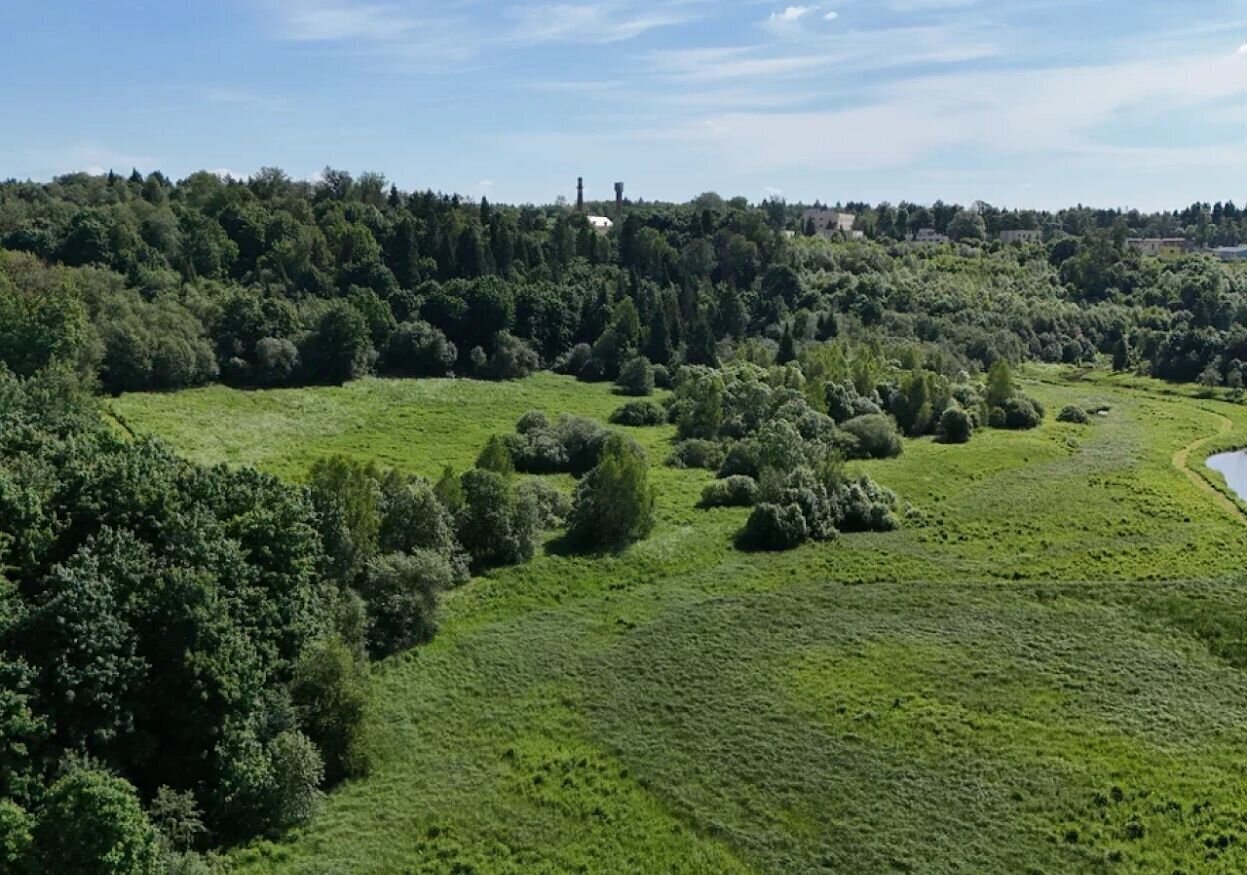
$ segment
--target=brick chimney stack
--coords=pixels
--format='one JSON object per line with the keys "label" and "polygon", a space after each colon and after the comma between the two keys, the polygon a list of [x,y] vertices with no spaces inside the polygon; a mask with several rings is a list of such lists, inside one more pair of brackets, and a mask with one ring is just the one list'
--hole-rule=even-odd
{"label": "brick chimney stack", "polygon": [[584,210],[584,186],[582,177],[578,177],[576,211],[582,213]]}

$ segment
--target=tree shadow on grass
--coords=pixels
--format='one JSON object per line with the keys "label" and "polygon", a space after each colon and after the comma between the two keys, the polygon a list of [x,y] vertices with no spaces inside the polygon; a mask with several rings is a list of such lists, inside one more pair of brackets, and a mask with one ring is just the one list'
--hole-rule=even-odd
{"label": "tree shadow on grass", "polygon": [[564,534],[547,542],[544,547],[545,553],[550,556],[569,558],[575,557],[582,558],[601,558],[620,555],[626,552],[632,543],[627,542],[611,545],[588,543],[573,538],[568,534]]}

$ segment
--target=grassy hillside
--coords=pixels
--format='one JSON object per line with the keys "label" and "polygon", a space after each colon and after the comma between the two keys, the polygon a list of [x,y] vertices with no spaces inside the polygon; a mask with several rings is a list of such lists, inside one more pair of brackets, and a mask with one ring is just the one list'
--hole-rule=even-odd
{"label": "grassy hillside", "polygon": [[[1167,394],[1158,383],[1037,370],[1026,388],[1050,405],[1104,403],[1112,409],[1088,427],[1049,423],[1031,433],[983,432],[962,448],[914,440],[900,459],[863,466],[919,509],[900,532],[850,536],[780,555],[745,555],[730,546],[746,512],[694,508],[706,473],[655,467],[661,518],[654,536],[622,556],[595,560],[550,555],[474,582],[449,598],[436,642],[379,666],[367,735],[375,756],[373,775],[336,791],[312,826],[280,843],[259,845],[235,856],[240,871],[260,873],[533,872],[1243,871],[1247,866],[1247,798],[1241,764],[1247,751],[1247,598],[1236,583],[1247,564],[1245,518],[1196,472],[1209,449],[1247,436],[1247,413],[1236,406]],[[364,381],[341,388],[240,394],[222,389],[118,399],[111,407],[132,431],[162,435],[197,460],[248,463],[295,479],[320,453],[346,452],[424,474],[469,463],[490,432],[508,430],[524,410],[570,411],[603,418],[619,403],[605,388],[545,375],[517,384]],[[656,461],[665,456],[669,428],[635,431]]]}

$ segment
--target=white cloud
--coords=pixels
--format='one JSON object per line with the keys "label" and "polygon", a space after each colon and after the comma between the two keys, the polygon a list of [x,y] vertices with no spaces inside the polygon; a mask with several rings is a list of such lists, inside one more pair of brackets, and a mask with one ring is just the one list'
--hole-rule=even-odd
{"label": "white cloud", "polygon": [[830,22],[835,20],[839,18],[839,13],[836,11],[829,11],[823,15],[823,20]]}
{"label": "white cloud", "polygon": [[1243,43],[1237,50],[1236,54],[1239,56],[1247,56],[1247,43]]}
{"label": "white cloud", "polygon": [[577,41],[606,43],[632,39],[654,29],[684,23],[691,18],[687,7],[681,12],[677,3],[675,11],[646,11],[633,9],[631,4],[620,2],[598,2],[594,3],[561,3],[508,7],[503,16],[515,23],[502,39],[507,41],[533,44],[558,41]]}
{"label": "white cloud", "polygon": [[787,7],[780,11],[772,12],[763,23],[763,27],[771,33],[781,36],[790,36],[801,32],[803,20],[817,10],[817,6],[801,5],[794,5]]}
{"label": "white cloud", "polygon": [[998,156],[1043,154],[1074,159],[1126,161],[1144,168],[1166,166],[1166,161],[1186,166],[1227,166],[1247,143],[1186,148],[1108,145],[1095,141],[1094,130],[1120,112],[1136,106],[1167,102],[1187,107],[1247,94],[1247,84],[1223,61],[1194,56],[1107,65],[1050,69],[1038,75],[1030,71],[993,71],[937,75],[887,84],[860,96],[868,102],[842,109],[771,112],[727,112],[667,131],[667,135],[744,171],[772,173],[785,168],[821,168],[832,158],[842,169],[863,170],[910,166],[946,149],[967,149]]}

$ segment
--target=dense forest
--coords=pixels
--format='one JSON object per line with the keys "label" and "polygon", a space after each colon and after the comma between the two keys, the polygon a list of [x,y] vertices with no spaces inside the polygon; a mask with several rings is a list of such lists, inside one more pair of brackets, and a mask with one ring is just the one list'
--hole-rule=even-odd
{"label": "dense forest", "polygon": [[[1235,243],[1247,236],[1247,218],[1229,203],[1159,215],[1073,209],[1051,214],[974,207],[850,204],[867,239],[822,239],[801,226],[802,206],[705,196],[685,205],[633,203],[608,235],[565,206],[514,208],[397,190],[378,175],[327,171],[313,184],[267,169],[246,182],[201,173],[175,184],[161,175],[81,176],[0,186],[0,718],[0,870],[27,873],[211,871],[209,849],[280,831],[307,819],[323,789],[369,768],[356,742],[369,663],[431,639],[439,595],[489,568],[528,562],[546,532],[566,551],[613,551],[646,536],[655,516],[646,455],[625,430],[667,421],[678,434],[667,465],[714,470],[700,506],[753,508],[735,543],[743,550],[781,550],[851,532],[891,530],[919,512],[871,478],[847,476],[842,462],[899,455],[902,435],[963,444],[980,428],[1030,429],[1045,418],[1043,406],[1014,385],[1010,366],[1025,360],[1079,364],[1110,357],[1114,368],[1241,391],[1247,351],[1247,273],[1203,255],[1147,259],[1125,245],[1128,235],[1181,233],[1204,244]],[[547,367],[586,381],[613,381],[622,398],[610,430],[588,419],[530,414],[483,446],[475,466],[432,482],[338,457],[321,459],[301,486],[245,469],[197,466],[101,417],[93,393],[180,389],[216,381],[247,388],[340,383],[368,374],[512,380]],[[987,238],[1007,228],[1043,229],[1045,243],[1006,246]],[[919,248],[903,239],[922,226],[948,232],[953,243]],[[573,474],[573,495],[516,474]]]}
{"label": "dense forest", "polygon": [[[1236,381],[1247,352],[1243,276],[1201,254],[1166,261],[1143,257],[1124,244],[1131,234],[1181,233],[1202,244],[1247,240],[1247,217],[1230,202],[1156,215],[1076,208],[1057,213],[1003,212],[986,205],[849,205],[868,240],[835,242],[805,235],[800,207],[773,200],[756,206],[707,194],[688,204],[628,204],[626,219],[608,235],[595,234],[584,216],[562,207],[502,207],[424,192],[405,194],[375,175],[326,170],[317,183],[295,182],[278,170],[264,170],[246,182],[200,173],[174,184],[162,176],[67,176],[48,184],[9,182],[0,190],[0,357],[17,375],[30,375],[51,360],[71,361],[109,392],[178,388],[218,380],[241,386],[336,383],[370,372],[410,376],[457,374],[501,380],[549,365],[587,379],[614,379],[635,351],[656,365],[790,360],[808,344],[843,334],[853,338],[914,340],[940,346],[979,369],[997,360],[1089,361],[1099,353],[1166,379]],[[1003,246],[986,238],[1007,228],[1043,228],[1045,245]],[[918,248],[897,242],[913,229],[929,226],[952,235],[955,244]]]}

